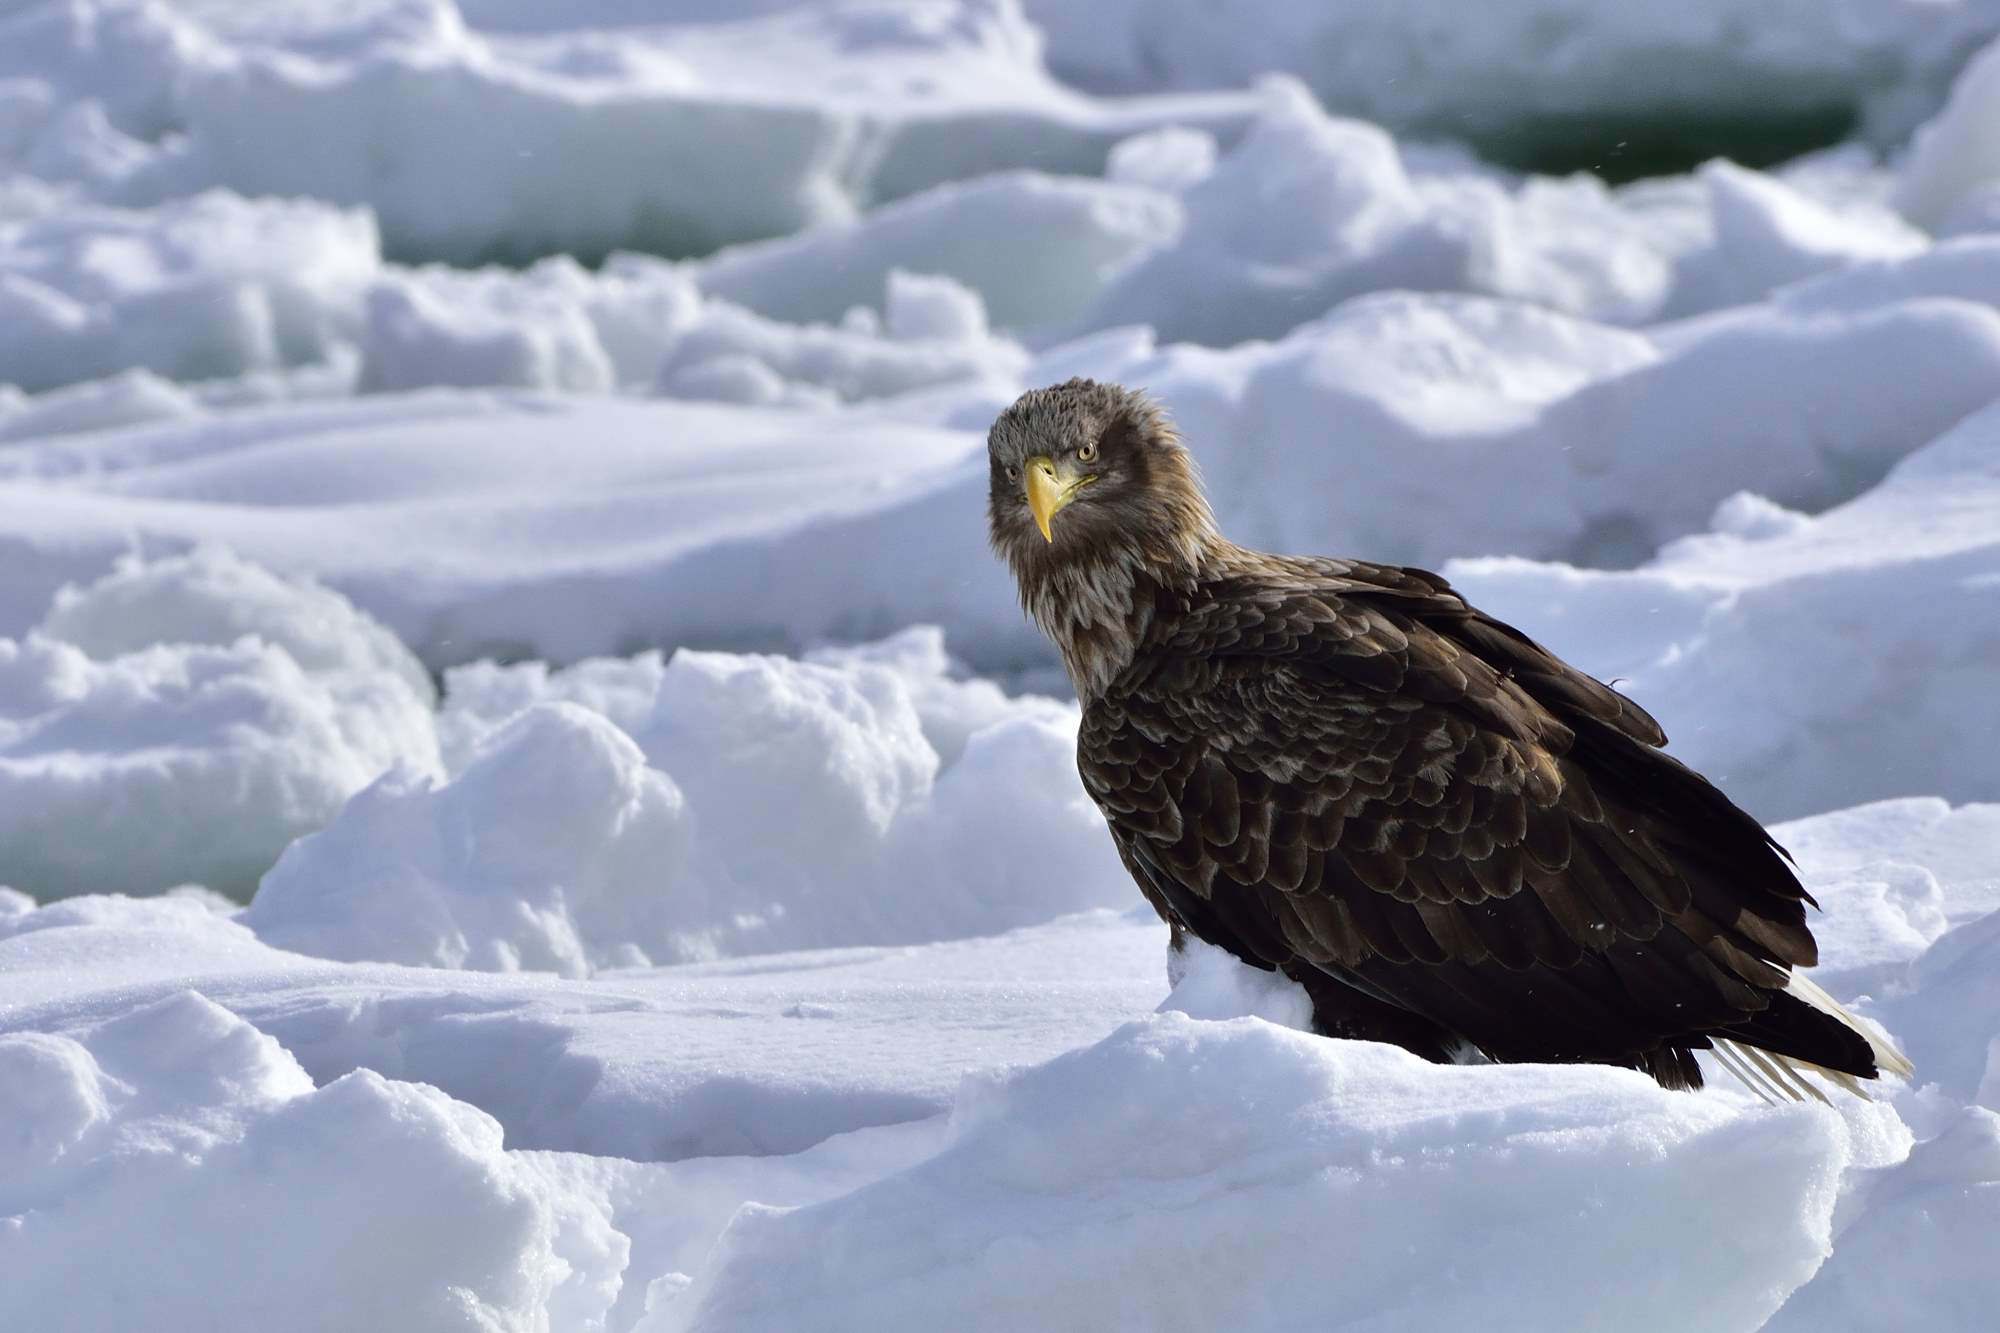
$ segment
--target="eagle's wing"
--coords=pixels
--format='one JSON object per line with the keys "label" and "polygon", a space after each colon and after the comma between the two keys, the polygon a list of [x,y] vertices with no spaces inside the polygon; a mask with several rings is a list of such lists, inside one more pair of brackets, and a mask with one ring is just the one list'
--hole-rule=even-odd
{"label": "eagle's wing", "polygon": [[1143,890],[1193,932],[1261,966],[1312,969],[1469,1038],[1498,1059],[1605,1059],[1647,1068],[1666,1083],[1700,1082],[1687,1049],[1708,1047],[1711,1032],[1857,1075],[1875,1070],[1868,1042],[1837,1019],[1785,995],[1788,968],[1815,961],[1801,887],[1767,833],[1705,781],[1657,749],[1665,737],[1644,711],[1511,629],[1473,610],[1434,575],[1349,561],[1285,562],[1213,587],[1189,609],[1161,616],[1137,660],[1084,712],[1079,767]]}

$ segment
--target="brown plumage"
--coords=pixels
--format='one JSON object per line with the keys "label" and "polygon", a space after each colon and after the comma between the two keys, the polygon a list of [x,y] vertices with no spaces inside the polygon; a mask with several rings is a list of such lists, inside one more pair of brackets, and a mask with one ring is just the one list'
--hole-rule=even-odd
{"label": "brown plumage", "polygon": [[1714,1046],[1770,1089],[1818,1096],[1797,1067],[1864,1079],[1908,1065],[1793,971],[1816,961],[1803,890],[1771,836],[1704,779],[1661,751],[1665,734],[1639,706],[1466,603],[1436,574],[1356,560],[1278,556],[1238,548],[1219,534],[1185,449],[1156,404],[1119,386],[1075,380],[1026,394],[997,419],[989,436],[991,540],[1016,575],[1024,606],[1056,643],[1083,703],[1078,768],[1140,890],[1167,921],[1259,967],[1281,969],[1306,986],[1323,1034],[1390,1041],[1439,1061],[1475,1049],[1497,1061],[1590,1061],[1640,1068],[1669,1088],[1701,1085],[1692,1052]]}

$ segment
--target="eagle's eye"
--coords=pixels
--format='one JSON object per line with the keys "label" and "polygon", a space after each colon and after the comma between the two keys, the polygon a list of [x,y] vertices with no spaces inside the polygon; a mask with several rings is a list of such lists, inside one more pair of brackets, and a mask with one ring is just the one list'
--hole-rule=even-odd
{"label": "eagle's eye", "polygon": [[1085,464],[1095,461],[1099,449],[1094,441],[1083,445],[1078,451],[1077,458]]}
{"label": "eagle's eye", "polygon": [[1005,469],[1005,474],[1009,482],[1018,481],[1020,475],[1018,466],[1009,464]]}

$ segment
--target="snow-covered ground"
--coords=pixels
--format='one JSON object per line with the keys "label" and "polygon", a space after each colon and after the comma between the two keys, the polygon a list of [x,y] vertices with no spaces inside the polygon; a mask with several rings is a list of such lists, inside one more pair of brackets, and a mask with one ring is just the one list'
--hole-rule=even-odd
{"label": "snow-covered ground", "polygon": [[[1411,1329],[1985,1330],[2000,1292],[2000,458],[2000,7],[1985,0],[1603,6],[1562,1],[1206,7],[1176,0],[759,0],[740,2],[22,0],[0,7],[0,885],[0,1327],[98,1330]],[[1300,994],[1208,950],[1169,991],[1162,927],[1138,901],[1074,772],[1075,703],[985,545],[983,428],[1019,391],[1081,373],[1150,387],[1181,421],[1230,535],[1256,546],[1417,562],[1647,704],[1685,757],[1776,828],[1820,903],[1821,984],[1903,1044],[1919,1074],[1873,1101],[1770,1109],[1728,1085],[1673,1095],[1621,1070],[1430,1067],[1391,1049],[1307,1037]],[[1496,167],[1702,135],[1751,145],[1808,131],[1836,144],[1763,171],[1722,160],[1621,185]]]}

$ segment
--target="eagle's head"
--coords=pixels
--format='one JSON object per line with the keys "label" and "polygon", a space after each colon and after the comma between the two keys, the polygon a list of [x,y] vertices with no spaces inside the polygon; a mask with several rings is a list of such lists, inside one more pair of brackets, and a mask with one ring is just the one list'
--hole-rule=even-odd
{"label": "eagle's head", "polygon": [[1164,411],[1145,394],[1114,384],[1076,379],[1027,393],[999,415],[989,433],[989,519],[991,542],[1027,587],[1031,576],[1080,562],[1129,561],[1138,566],[1192,567],[1216,532],[1190,456]]}
{"label": "eagle's head", "polygon": [[1188,452],[1162,409],[1144,394],[1113,384],[1076,379],[1025,394],[998,416],[989,433],[989,521],[991,542],[1017,578],[1023,605],[1059,647],[1080,694],[1088,698],[1130,655],[1150,600],[1143,588],[1190,582],[1221,543]]}

